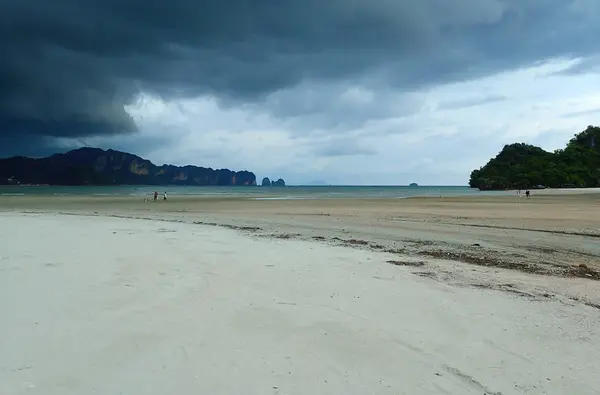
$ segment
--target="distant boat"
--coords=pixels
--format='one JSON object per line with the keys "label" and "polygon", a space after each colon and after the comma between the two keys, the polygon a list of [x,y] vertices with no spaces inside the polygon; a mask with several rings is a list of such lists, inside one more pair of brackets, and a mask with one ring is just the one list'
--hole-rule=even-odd
{"label": "distant boat", "polygon": [[418,184],[416,183],[413,183],[409,184],[409,187],[418,187]]}

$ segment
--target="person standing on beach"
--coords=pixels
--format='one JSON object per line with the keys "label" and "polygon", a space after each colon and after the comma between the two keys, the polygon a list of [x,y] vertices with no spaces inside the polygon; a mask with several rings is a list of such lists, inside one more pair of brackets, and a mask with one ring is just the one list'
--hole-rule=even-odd
{"label": "person standing on beach", "polygon": [[154,202],[157,202],[158,194],[156,190],[154,193]]}
{"label": "person standing on beach", "polygon": [[163,199],[166,203],[167,199],[167,194],[165,190],[163,197]]}

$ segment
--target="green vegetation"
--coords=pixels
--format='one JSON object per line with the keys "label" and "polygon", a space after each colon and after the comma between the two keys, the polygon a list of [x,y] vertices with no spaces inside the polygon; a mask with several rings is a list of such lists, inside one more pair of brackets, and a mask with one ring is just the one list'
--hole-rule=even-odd
{"label": "green vegetation", "polygon": [[589,126],[586,130],[576,135],[570,140],[565,149],[561,149],[552,153],[535,146],[521,143],[506,145],[498,155],[481,168],[472,172],[469,183],[470,187],[483,190],[530,189],[542,187],[558,188],[565,187],[600,187],[600,127]]}

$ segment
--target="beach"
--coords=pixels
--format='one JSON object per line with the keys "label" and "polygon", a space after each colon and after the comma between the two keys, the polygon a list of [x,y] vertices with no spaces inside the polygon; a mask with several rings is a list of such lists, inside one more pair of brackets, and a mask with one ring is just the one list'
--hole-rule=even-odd
{"label": "beach", "polygon": [[600,356],[600,288],[600,193],[535,192],[531,199],[508,196],[377,199],[267,200],[233,197],[169,196],[169,202],[146,203],[140,196],[0,196],[0,316],[0,394],[162,394],[166,393],[349,394],[598,394],[596,361]]}
{"label": "beach", "polygon": [[[271,237],[314,241],[396,252],[403,254],[463,261],[473,264],[510,268],[537,273],[571,276],[600,277],[596,272],[600,270],[600,190],[549,190],[535,191],[530,199],[512,192],[503,196],[469,196],[419,197],[400,199],[347,198],[343,199],[278,199],[244,197],[171,195],[167,204],[162,201],[144,203],[144,196],[50,196],[46,195],[0,196],[0,210],[18,212],[52,212],[92,216],[109,216],[125,218],[172,221],[237,229],[253,236]],[[580,265],[586,265],[591,271],[582,270]]]}

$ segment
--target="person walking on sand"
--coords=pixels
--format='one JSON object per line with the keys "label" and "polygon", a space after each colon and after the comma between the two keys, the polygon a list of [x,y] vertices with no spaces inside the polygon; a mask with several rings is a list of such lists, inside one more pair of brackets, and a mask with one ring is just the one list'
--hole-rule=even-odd
{"label": "person walking on sand", "polygon": [[154,193],[154,202],[156,203],[158,198],[158,194],[156,190]]}
{"label": "person walking on sand", "polygon": [[163,197],[163,199],[166,203],[167,199],[167,194],[165,190]]}

